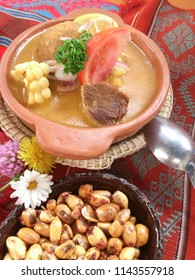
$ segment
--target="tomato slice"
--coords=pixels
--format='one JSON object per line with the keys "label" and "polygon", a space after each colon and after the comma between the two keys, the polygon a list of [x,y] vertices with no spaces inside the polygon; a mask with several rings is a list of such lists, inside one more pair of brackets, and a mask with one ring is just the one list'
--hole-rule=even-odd
{"label": "tomato slice", "polygon": [[78,77],[81,84],[88,83],[97,83],[101,81],[106,79],[112,70],[121,53],[125,47],[130,38],[130,32],[127,28],[123,27],[115,27],[103,31],[94,35],[87,43],[88,60],[85,64],[85,69],[78,73]]}

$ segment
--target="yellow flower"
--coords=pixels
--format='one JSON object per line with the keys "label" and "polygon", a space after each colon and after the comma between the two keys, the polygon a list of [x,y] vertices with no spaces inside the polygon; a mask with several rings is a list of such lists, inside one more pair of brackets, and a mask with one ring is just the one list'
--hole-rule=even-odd
{"label": "yellow flower", "polygon": [[51,170],[55,163],[55,157],[52,155],[43,150],[38,144],[36,138],[34,137],[28,138],[30,137],[24,137],[21,141],[19,146],[18,157],[20,160],[24,161],[25,165],[28,165],[30,169],[33,169],[41,173],[49,173],[53,170]]}

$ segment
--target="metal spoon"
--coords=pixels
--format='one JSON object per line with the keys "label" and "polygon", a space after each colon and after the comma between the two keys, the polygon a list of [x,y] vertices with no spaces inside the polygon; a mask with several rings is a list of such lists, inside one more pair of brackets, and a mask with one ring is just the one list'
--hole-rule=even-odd
{"label": "metal spoon", "polygon": [[195,188],[195,142],[185,130],[172,121],[161,117],[156,117],[146,125],[143,129],[147,143],[152,152],[156,157],[160,161],[168,166],[172,168],[181,170],[185,171],[188,175],[194,188]]}

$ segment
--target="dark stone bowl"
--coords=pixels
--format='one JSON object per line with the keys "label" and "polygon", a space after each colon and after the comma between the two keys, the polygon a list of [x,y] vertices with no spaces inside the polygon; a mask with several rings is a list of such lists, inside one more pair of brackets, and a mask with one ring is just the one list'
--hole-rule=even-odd
{"label": "dark stone bowl", "polygon": [[[131,213],[137,218],[137,222],[145,224],[150,230],[148,243],[144,246],[140,248],[141,250],[140,259],[145,260],[158,260],[162,259],[163,255],[163,234],[162,234],[160,222],[150,202],[146,196],[134,185],[121,178],[119,178],[113,175],[105,173],[99,173],[91,172],[89,173],[82,173],[64,177],[64,178],[56,182],[53,187],[53,191],[50,195],[50,198],[57,198],[59,194],[65,191],[69,191],[73,193],[78,194],[78,189],[81,184],[89,183],[93,185],[95,189],[103,189],[111,191],[112,193],[116,190],[120,190],[125,193],[128,197],[129,201],[129,208],[131,209]],[[17,206],[3,222],[0,227],[0,259],[4,259],[3,258],[7,250],[6,247],[6,238],[11,235],[15,235],[18,230],[21,226],[19,221],[19,217],[23,209],[23,206]]]}

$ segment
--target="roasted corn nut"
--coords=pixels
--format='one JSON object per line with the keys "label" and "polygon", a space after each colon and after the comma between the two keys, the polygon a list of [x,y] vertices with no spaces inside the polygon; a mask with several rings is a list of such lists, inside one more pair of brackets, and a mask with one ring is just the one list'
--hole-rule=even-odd
{"label": "roasted corn nut", "polygon": [[40,221],[37,221],[34,226],[34,230],[41,235],[45,237],[49,237],[50,228],[50,224],[45,223]]}
{"label": "roasted corn nut", "polygon": [[136,255],[137,251],[136,253],[136,248],[132,247],[124,247],[121,251],[119,255],[119,259],[122,260],[131,260],[135,259]]}
{"label": "roasted corn nut", "polygon": [[131,213],[130,209],[124,208],[126,209],[121,209],[121,210],[117,212],[115,219],[115,220],[119,220],[124,223],[128,221],[130,219]]}
{"label": "roasted corn nut", "polygon": [[88,201],[90,205],[97,208],[98,207],[104,204],[110,203],[110,199],[102,194],[100,193],[95,193],[93,192],[89,198]]}
{"label": "roasted corn nut", "polygon": [[76,226],[79,233],[85,233],[87,230],[89,226],[88,221],[87,223],[86,219],[82,218],[84,217],[82,216],[76,220]]}
{"label": "roasted corn nut", "polygon": [[96,226],[90,226],[88,229],[87,233],[87,237],[89,242],[91,245],[92,246],[96,247],[101,250],[105,248],[106,248],[107,242],[107,238],[103,231],[99,228]]}
{"label": "roasted corn nut", "polygon": [[60,245],[55,248],[55,255],[58,257],[56,258],[63,259],[69,259],[74,252],[75,244],[76,243],[72,240],[69,240],[64,243]]}
{"label": "roasted corn nut", "polygon": [[34,244],[39,243],[40,239],[40,234],[36,232],[36,231],[31,228],[25,227],[22,228],[18,230],[20,231],[17,232],[17,236],[27,244]]}
{"label": "roasted corn nut", "polygon": [[85,185],[81,185],[79,188],[78,193],[81,198],[84,199],[84,200],[89,198],[93,191],[93,186],[90,184],[83,184]]}
{"label": "roasted corn nut", "polygon": [[37,216],[36,214],[36,210],[32,208],[28,208],[28,209],[23,210],[20,217],[20,221],[24,226],[29,227],[33,227],[36,221]]}
{"label": "roasted corn nut", "polygon": [[47,251],[43,251],[42,256],[42,260],[57,260],[58,259],[55,254],[54,252]]}
{"label": "roasted corn nut", "polygon": [[72,217],[71,213],[72,213],[71,209],[65,204],[63,203],[61,203],[57,205],[55,209],[55,213],[57,217],[58,216],[61,220],[63,222],[67,224],[71,224],[74,220]]}
{"label": "roasted corn nut", "polygon": [[39,219],[43,222],[47,223],[51,223],[51,222],[54,218],[55,217],[53,212],[50,210],[42,210],[39,215]]}
{"label": "roasted corn nut", "polygon": [[128,197],[122,192],[118,190],[117,191],[116,190],[112,196],[113,200],[116,204],[117,204],[122,208],[126,208],[124,209],[128,208]]}
{"label": "roasted corn nut", "polygon": [[118,237],[122,235],[124,229],[124,225],[123,222],[122,222],[119,220],[114,220],[110,225],[109,229],[108,230],[109,234],[113,237]]}
{"label": "roasted corn nut", "polygon": [[88,250],[85,255],[84,260],[98,260],[98,259],[100,255],[100,249],[99,249],[96,247],[92,247],[89,249]]}
{"label": "roasted corn nut", "polygon": [[50,237],[51,242],[55,245],[59,243],[61,237],[62,231],[62,223],[60,219],[56,216],[52,221],[50,225],[49,237]]}
{"label": "roasted corn nut", "polygon": [[74,208],[78,205],[80,205],[81,209],[84,204],[82,200],[82,199],[75,195],[68,193],[65,195],[64,194],[64,199],[66,203],[69,207],[70,209],[74,210]]}
{"label": "roasted corn nut", "polygon": [[7,252],[4,257],[3,260],[13,260],[10,254],[10,253]]}
{"label": "roasted corn nut", "polygon": [[108,255],[117,255],[117,257],[120,253],[123,247],[123,242],[118,238],[111,237],[108,241],[107,244],[107,251]]}
{"label": "roasted corn nut", "polygon": [[86,235],[82,234],[77,234],[73,237],[73,241],[76,242],[74,243],[80,245],[82,247],[86,250],[88,250],[90,248],[90,244],[88,238],[87,239]]}
{"label": "roasted corn nut", "polygon": [[145,225],[141,224],[137,224],[135,225],[136,235],[137,233],[136,247],[141,247],[145,245],[146,245],[147,241],[148,243],[149,234],[149,230]]}
{"label": "roasted corn nut", "polygon": [[43,243],[42,242],[41,246],[43,250],[43,251],[54,252],[57,245],[55,245],[51,242],[49,241],[47,241]]}
{"label": "roasted corn nut", "polygon": [[8,249],[8,251],[10,255],[13,260],[23,260],[25,258],[26,252],[26,246],[25,242],[18,237],[14,236],[9,236],[6,240],[6,245]]}
{"label": "roasted corn nut", "polygon": [[96,215],[99,221],[102,222],[108,222],[112,221],[115,217],[117,213],[117,209],[119,212],[120,209],[118,205],[118,209],[116,206],[117,205],[113,203],[109,203],[107,204],[102,205],[97,208],[96,209]]}
{"label": "roasted corn nut", "polygon": [[46,204],[46,208],[47,210],[51,210],[51,211],[55,209],[57,203],[55,199],[49,199]]}
{"label": "roasted corn nut", "polygon": [[134,247],[136,244],[137,239],[137,235],[135,227],[131,222],[127,221],[124,225],[124,229],[122,235],[124,241],[127,246]]}
{"label": "roasted corn nut", "polygon": [[32,245],[31,245],[29,249],[28,249],[26,253],[25,260],[41,260],[42,254],[43,251],[41,246],[38,244],[34,244]]}

